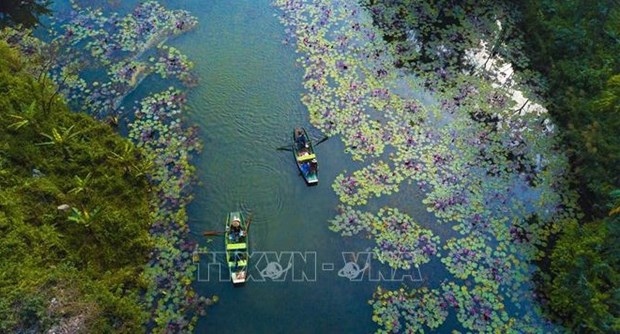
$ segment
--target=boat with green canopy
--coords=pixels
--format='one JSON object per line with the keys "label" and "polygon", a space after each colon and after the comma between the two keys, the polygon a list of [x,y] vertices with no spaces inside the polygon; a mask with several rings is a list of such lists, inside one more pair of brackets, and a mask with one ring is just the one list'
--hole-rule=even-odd
{"label": "boat with green canopy", "polygon": [[226,220],[225,233],[225,238],[226,260],[229,270],[231,279],[233,284],[241,284],[246,282],[247,276],[249,256],[248,239],[248,226],[241,212],[236,211],[229,213]]}

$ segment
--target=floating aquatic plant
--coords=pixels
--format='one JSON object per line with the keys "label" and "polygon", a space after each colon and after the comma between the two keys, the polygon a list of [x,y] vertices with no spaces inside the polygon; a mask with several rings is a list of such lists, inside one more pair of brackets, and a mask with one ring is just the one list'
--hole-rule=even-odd
{"label": "floating aquatic plant", "polygon": [[430,290],[425,287],[408,291],[404,288],[392,291],[378,287],[373,295],[373,299],[368,302],[372,305],[373,311],[372,320],[377,323],[380,327],[379,333],[398,333],[405,332],[410,333],[423,332],[427,328],[432,330],[437,328],[442,325],[448,314],[448,305],[443,299],[443,297],[438,290]]}
{"label": "floating aquatic plant", "polygon": [[485,239],[473,236],[468,237],[448,240],[445,247],[449,253],[441,259],[445,266],[454,276],[463,280],[470,279],[477,283],[491,288],[495,291],[499,291],[500,288],[513,290],[517,286],[524,283],[527,278],[528,269],[527,265],[514,255],[506,251],[503,247],[499,247],[495,250],[486,245]]}
{"label": "floating aquatic plant", "polygon": [[437,244],[440,238],[434,235],[430,230],[422,228],[414,222],[406,215],[393,208],[385,208],[378,211],[377,218],[372,224],[377,245],[374,249],[374,253],[381,262],[386,262],[393,268],[410,269],[412,264],[416,267],[430,261],[431,256],[437,255]]}
{"label": "floating aquatic plant", "polygon": [[401,177],[390,169],[389,165],[381,161],[376,164],[371,165],[361,170],[356,171],[350,176],[338,175],[333,186],[335,191],[339,196],[341,202],[351,205],[362,205],[366,204],[369,198],[373,196],[378,197],[382,195],[388,195],[394,192],[398,191],[398,186]]}
{"label": "floating aquatic plant", "polygon": [[504,306],[502,298],[491,289],[482,285],[477,285],[471,290],[464,286],[458,286],[453,281],[442,285],[443,296],[449,306],[456,310],[459,321],[466,328],[478,332],[483,332],[492,333],[504,328],[509,318]]}
{"label": "floating aquatic plant", "polygon": [[197,85],[197,80],[196,76],[192,74],[191,70],[194,66],[187,56],[183,54],[176,48],[164,45],[160,45],[157,47],[158,57],[152,57],[148,59],[153,62],[154,71],[159,74],[162,78],[175,77],[181,81],[185,85],[189,87]]}
{"label": "floating aquatic plant", "polygon": [[362,212],[341,204],[338,208],[339,215],[330,221],[330,229],[335,232],[339,233],[344,236],[351,236],[364,231],[371,234],[371,223],[373,219],[373,214],[366,212]]}
{"label": "floating aquatic plant", "polygon": [[[76,3],[72,1],[72,9],[68,15],[58,14],[50,24],[51,28],[48,32],[51,42],[37,44],[23,43],[13,37],[18,47],[25,51],[46,57],[49,63],[44,70],[50,72],[52,78],[71,103],[74,108],[86,111],[101,119],[111,116],[116,116],[123,111],[122,103],[125,96],[132,92],[148,75],[154,72],[167,76],[174,75],[187,85],[194,85],[196,81],[195,75],[191,72],[191,63],[178,51],[172,51],[171,59],[178,59],[176,66],[169,66],[165,72],[159,64],[147,62],[147,56],[156,45],[162,49],[167,39],[192,29],[196,26],[197,20],[186,11],[180,10],[168,10],[155,1],[146,1],[139,4],[134,11],[122,17],[115,13],[106,16],[100,8],[82,8]],[[96,76],[96,81],[91,84],[83,79],[83,75]]]}
{"label": "floating aquatic plant", "polygon": [[432,256],[438,255],[438,247],[439,237],[433,235],[431,231],[423,228],[417,224],[407,215],[393,208],[383,208],[375,215],[357,210],[349,206],[339,205],[339,215],[331,221],[330,229],[345,236],[351,236],[363,231],[372,236],[376,243],[373,252],[379,261],[386,263],[392,268],[409,270],[413,266],[417,266],[429,262]]}
{"label": "floating aquatic plant", "polygon": [[[155,324],[160,325],[163,321],[167,326],[179,322],[185,312],[196,307],[191,284],[196,267],[190,256],[195,246],[185,240],[189,231],[185,207],[191,199],[190,189],[193,179],[194,168],[190,163],[191,155],[200,150],[200,144],[195,131],[182,126],[180,119],[185,100],[182,92],[171,87],[166,91],[149,96],[142,100],[134,112],[136,118],[130,125],[129,137],[138,145],[154,164],[153,169],[148,172],[157,195],[153,199],[152,207],[156,209],[154,213],[155,224],[151,228],[152,234],[160,240],[156,245],[154,259],[144,274],[155,282],[147,292],[149,300],[157,301],[159,306],[154,311]],[[175,305],[173,309],[159,307],[160,305]]]}

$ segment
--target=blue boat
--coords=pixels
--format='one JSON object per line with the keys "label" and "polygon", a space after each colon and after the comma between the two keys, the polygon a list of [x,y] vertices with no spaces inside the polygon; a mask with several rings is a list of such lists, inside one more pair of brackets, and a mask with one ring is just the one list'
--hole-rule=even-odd
{"label": "blue boat", "polygon": [[309,185],[313,185],[318,184],[318,164],[313,145],[304,128],[296,128],[293,132],[293,138],[292,149],[295,161],[305,181]]}

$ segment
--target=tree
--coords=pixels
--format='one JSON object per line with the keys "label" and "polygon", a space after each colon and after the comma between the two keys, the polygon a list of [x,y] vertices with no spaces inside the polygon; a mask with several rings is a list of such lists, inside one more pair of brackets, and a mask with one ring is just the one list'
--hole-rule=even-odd
{"label": "tree", "polygon": [[551,255],[551,266],[552,276],[549,287],[550,306],[555,315],[570,329],[576,332],[607,333],[620,331],[620,255],[620,220],[617,214],[615,217],[591,223],[581,226],[574,222],[566,226]]}

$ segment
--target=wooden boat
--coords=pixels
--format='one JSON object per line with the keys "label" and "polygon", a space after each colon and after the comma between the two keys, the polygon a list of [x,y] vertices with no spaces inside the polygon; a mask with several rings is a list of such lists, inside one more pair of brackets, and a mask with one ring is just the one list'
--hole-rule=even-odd
{"label": "wooden boat", "polygon": [[226,261],[228,265],[231,279],[233,284],[240,284],[246,282],[247,278],[249,256],[248,243],[247,224],[241,212],[238,211],[229,213],[226,220],[225,237]]}
{"label": "wooden boat", "polygon": [[312,185],[318,183],[318,164],[313,145],[304,128],[298,128],[293,131],[293,138],[292,149],[296,163],[307,184]]}

